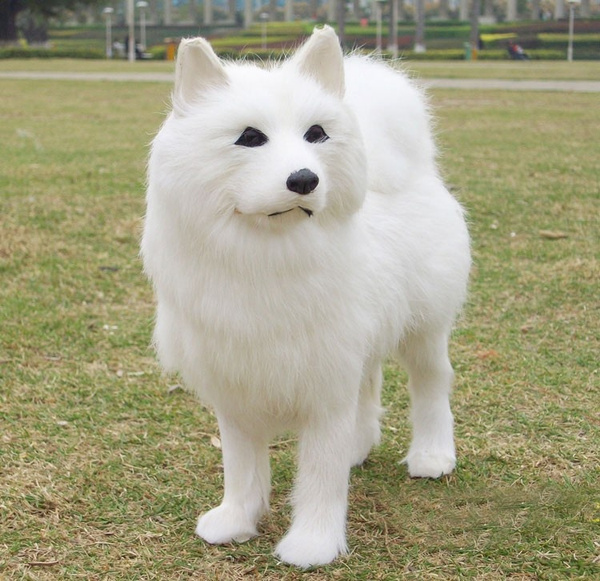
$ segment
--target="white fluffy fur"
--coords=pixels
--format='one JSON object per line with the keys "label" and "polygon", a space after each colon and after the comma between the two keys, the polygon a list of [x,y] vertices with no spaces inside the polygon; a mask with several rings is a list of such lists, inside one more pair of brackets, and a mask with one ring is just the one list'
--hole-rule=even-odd
{"label": "white fluffy fur", "polygon": [[[167,370],[180,372],[188,386],[216,411],[221,434],[226,486],[222,504],[199,518],[196,533],[211,544],[245,540],[257,534],[257,523],[268,510],[270,485],[268,443],[278,433],[291,428],[299,433],[298,472],[293,495],[293,524],[275,551],[280,560],[303,567],[327,564],[346,550],[345,525],[350,466],[361,463],[379,439],[381,364],[390,353],[397,354],[408,370],[412,410],[413,439],[406,459],[411,477],[438,477],[454,469],[453,421],[449,404],[452,375],[446,349],[452,323],[465,297],[470,262],[469,241],[462,210],[438,177],[427,109],[421,93],[400,73],[379,62],[356,56],[343,59],[335,32],[327,27],[316,31],[290,61],[270,68],[219,62],[206,40],[185,40],[179,52],[173,110],[153,142],[149,164],[146,220],[141,250],[146,270],[154,285],[158,303],[155,338],[160,361]],[[306,167],[320,177],[314,192],[301,196],[285,188],[289,174]],[[258,148],[234,145],[246,126],[261,129],[269,141]],[[311,144],[302,138],[309,127],[320,124],[331,139]],[[311,218],[298,205],[313,211]]]}

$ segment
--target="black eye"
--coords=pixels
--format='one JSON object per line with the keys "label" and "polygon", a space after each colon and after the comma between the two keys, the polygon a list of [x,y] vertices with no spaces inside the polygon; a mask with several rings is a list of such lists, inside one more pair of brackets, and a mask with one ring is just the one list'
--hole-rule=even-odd
{"label": "black eye", "polygon": [[268,140],[267,136],[259,130],[252,127],[247,127],[242,133],[238,139],[234,144],[237,145],[247,147],[258,147],[264,145]]}
{"label": "black eye", "polygon": [[323,128],[319,125],[312,125],[307,131],[304,135],[305,140],[311,143],[321,143],[329,139],[329,136],[325,132]]}

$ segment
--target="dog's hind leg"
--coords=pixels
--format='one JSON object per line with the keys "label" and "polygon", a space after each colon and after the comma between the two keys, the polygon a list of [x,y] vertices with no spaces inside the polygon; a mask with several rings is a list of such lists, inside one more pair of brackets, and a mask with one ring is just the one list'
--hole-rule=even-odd
{"label": "dog's hind leg", "polygon": [[201,516],[197,523],[196,534],[211,544],[225,544],[233,541],[244,542],[258,534],[257,525],[261,517],[268,511],[270,490],[270,472],[268,450],[268,440],[266,434],[248,432],[240,428],[236,421],[218,414],[219,425],[223,457],[225,485],[224,497],[221,505]]}
{"label": "dog's hind leg", "polygon": [[409,374],[408,387],[411,401],[412,440],[406,460],[410,477],[425,477],[436,478],[453,471],[456,462],[453,431],[453,419],[449,401],[453,378],[453,372],[448,356],[448,342],[449,332],[432,331],[411,334],[404,341],[399,352]]}
{"label": "dog's hind leg", "polygon": [[381,435],[380,420],[383,410],[380,404],[382,383],[383,379],[381,361],[371,361],[365,369],[359,397],[354,438],[354,447],[351,465],[356,466],[361,465],[367,458],[371,449],[379,444]]}

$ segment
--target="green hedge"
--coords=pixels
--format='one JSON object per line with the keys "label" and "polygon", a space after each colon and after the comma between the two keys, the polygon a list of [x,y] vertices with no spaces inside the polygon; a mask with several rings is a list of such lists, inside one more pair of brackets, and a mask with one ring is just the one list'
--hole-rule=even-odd
{"label": "green hedge", "polygon": [[0,59],[15,58],[15,59],[46,58],[63,58],[86,59],[101,59],[105,58],[105,51],[92,48],[62,49],[54,49],[19,47],[2,47],[0,50]]}
{"label": "green hedge", "polygon": [[[104,59],[105,55],[103,51],[92,49],[54,49],[11,47],[0,48],[0,59],[13,58],[68,58],[91,59]],[[258,60],[279,59],[284,58],[290,54],[290,50],[270,48],[264,50],[258,47],[248,47],[240,50],[229,48],[217,49],[218,54],[223,58],[236,59],[242,57],[248,60]],[[465,54],[464,49],[430,49],[423,53],[415,53],[411,50],[400,50],[400,57],[409,60],[464,60]],[[566,60],[566,47],[564,50],[552,49],[532,49],[526,51],[532,60]],[[486,49],[478,52],[478,60],[508,60],[507,51],[502,49]],[[147,49],[154,60],[164,60],[166,56],[166,47],[162,45],[157,45]],[[597,58],[597,52],[574,49],[574,56],[575,60],[588,60],[592,58]],[[384,51],[383,58],[391,58],[391,54]]]}
{"label": "green hedge", "polygon": [[[215,50],[226,49],[233,50],[238,47],[260,46],[262,43],[262,37],[247,36],[237,36],[235,37],[228,37],[216,39],[211,39],[211,44]],[[294,44],[294,40],[287,36],[277,35],[267,35],[267,41],[269,44],[280,43],[287,43]]]}
{"label": "green hedge", "polygon": [[[270,34],[295,38],[299,36],[311,34],[314,25],[310,23],[300,22],[267,22],[267,33]],[[243,32],[243,36],[256,36],[260,37],[262,34],[262,23],[254,23],[249,29]]]}
{"label": "green hedge", "polygon": [[[433,60],[437,61],[452,60],[465,60],[465,51],[461,49],[446,49],[444,50],[428,50],[424,53],[416,53],[410,50],[400,52],[400,57],[409,60]],[[548,50],[540,49],[526,51],[531,60],[562,60],[566,58],[566,52],[554,50]],[[508,54],[506,50],[496,49],[485,49],[477,52],[477,60],[482,61],[488,61],[509,60]],[[384,53],[384,57],[390,57],[389,53]]]}
{"label": "green hedge", "polygon": [[[269,48],[264,50],[257,47],[250,47],[239,50],[226,48],[216,51],[221,58],[235,60],[241,58],[252,61],[278,60],[288,57],[292,50]],[[399,58],[409,60],[434,60],[438,61],[451,60],[465,60],[465,53],[464,49],[446,49],[442,50],[430,49],[423,53],[416,53],[411,50],[399,50]],[[566,51],[541,49],[527,50],[531,60],[566,60]],[[477,60],[509,60],[507,51],[503,49],[487,49],[478,52]],[[158,46],[148,49],[154,60],[166,59],[166,48],[162,46]],[[385,59],[392,59],[392,54],[384,50],[381,56]],[[582,60],[587,58],[584,53],[575,53],[574,58]],[[364,54],[370,54],[372,51],[365,50]]]}
{"label": "green hedge", "polygon": [[151,55],[153,60],[166,60],[167,49],[165,45],[158,45],[147,48],[147,52]]}

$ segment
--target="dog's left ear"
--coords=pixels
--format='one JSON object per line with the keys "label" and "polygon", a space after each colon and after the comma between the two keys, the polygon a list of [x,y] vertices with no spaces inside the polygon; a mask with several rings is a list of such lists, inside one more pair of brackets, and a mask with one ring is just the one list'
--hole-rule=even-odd
{"label": "dog's left ear", "polygon": [[217,87],[227,83],[227,76],[224,66],[206,39],[199,38],[183,39],[180,44],[177,55],[174,90],[172,99],[175,114],[183,114],[187,105],[192,103],[205,90],[212,87]]}
{"label": "dog's left ear", "polygon": [[344,97],[345,87],[343,55],[338,37],[332,27],[326,25],[321,28],[315,28],[310,38],[302,45],[291,59],[290,64],[297,67],[300,71],[312,77],[327,90],[340,98]]}

